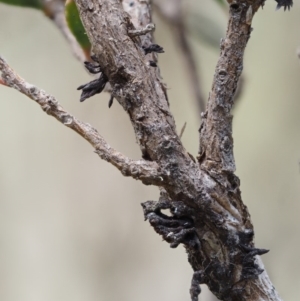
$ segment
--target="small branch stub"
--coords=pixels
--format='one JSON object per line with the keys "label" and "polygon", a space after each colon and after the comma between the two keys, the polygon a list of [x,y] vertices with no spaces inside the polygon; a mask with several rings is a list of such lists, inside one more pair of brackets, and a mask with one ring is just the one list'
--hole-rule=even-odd
{"label": "small branch stub", "polygon": [[153,32],[155,29],[155,25],[152,23],[149,24],[145,27],[141,29],[129,30],[128,29],[128,34],[130,37],[134,37],[144,35],[148,33]]}

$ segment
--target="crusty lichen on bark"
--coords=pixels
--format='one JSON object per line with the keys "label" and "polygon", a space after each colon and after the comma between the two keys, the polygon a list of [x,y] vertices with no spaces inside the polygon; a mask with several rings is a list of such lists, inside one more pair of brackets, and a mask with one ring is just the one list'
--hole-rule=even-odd
{"label": "crusty lichen on bark", "polygon": [[[93,46],[93,50],[112,86],[118,101],[129,115],[144,158],[149,161],[154,161],[170,176],[160,184],[165,194],[158,203],[147,202],[143,205],[146,217],[158,233],[174,247],[181,243],[185,245],[190,263],[196,273],[193,282],[196,291],[191,292],[194,301],[197,288],[195,280],[208,285],[212,292],[222,300],[280,300],[261,264],[254,256],[264,254],[266,250],[255,248],[253,240],[254,234],[253,228],[247,208],[242,202],[239,187],[239,179],[234,175],[235,167],[233,152],[232,119],[230,113],[233,103],[233,98],[242,69],[244,51],[251,32],[251,23],[253,15],[261,5],[261,1],[241,1],[231,3],[228,27],[226,36],[221,43],[221,52],[214,79],[213,86],[200,131],[200,153],[198,158],[199,164],[194,163],[184,148],[176,132],[174,121],[166,100],[165,94],[153,69],[146,64],[146,58],[142,50],[142,41],[130,37],[128,31],[133,30],[134,26],[128,14],[124,12],[121,3],[116,0],[101,1],[91,0],[93,9],[87,8],[85,0],[76,0],[82,20]],[[170,208],[173,214],[172,218],[164,216],[160,209]]]}
{"label": "crusty lichen on bark", "polygon": [[[158,202],[148,201],[143,204],[144,214],[156,231],[175,249],[181,242],[186,248],[189,262],[194,270],[191,288],[191,299],[196,301],[200,292],[199,283],[207,284],[212,292],[221,300],[232,301],[279,301],[280,299],[265,271],[261,260],[255,256],[265,254],[267,250],[254,248],[254,232],[249,213],[241,198],[239,178],[234,174],[235,168],[233,151],[232,122],[231,110],[237,83],[242,71],[244,51],[250,36],[252,17],[263,2],[258,0],[231,1],[228,26],[226,36],[221,42],[221,51],[215,74],[206,112],[204,113],[200,133],[200,147],[198,162],[194,161],[185,149],[176,131],[175,122],[170,110],[165,89],[157,70],[149,64],[149,58],[143,49],[152,43],[152,33],[147,31],[145,36],[135,35],[151,23],[150,2],[142,0],[123,1],[123,6],[119,0],[76,0],[83,23],[102,71],[112,86],[113,95],[128,114],[133,126],[137,140],[141,149],[143,159],[135,161],[128,158],[110,147],[93,127],[78,120],[62,108],[54,97],[27,83],[13,71],[0,56],[0,69],[2,73],[0,84],[15,88],[37,102],[46,112],[79,134],[91,144],[100,157],[114,165],[124,174],[140,180],[144,183],[158,186],[162,192]],[[171,216],[164,215],[162,209],[170,209]]]}

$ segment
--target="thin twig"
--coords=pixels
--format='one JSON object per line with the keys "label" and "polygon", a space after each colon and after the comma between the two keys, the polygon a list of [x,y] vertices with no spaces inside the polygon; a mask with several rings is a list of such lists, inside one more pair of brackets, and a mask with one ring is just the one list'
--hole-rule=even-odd
{"label": "thin twig", "polygon": [[184,132],[186,128],[187,122],[185,122],[180,132],[179,137],[181,139]]}
{"label": "thin twig", "polygon": [[57,27],[67,41],[69,45],[74,56],[82,63],[90,59],[89,55],[84,53],[81,47],[70,30],[67,24],[65,14],[65,0],[43,0],[42,2],[45,15],[49,17]]}
{"label": "thin twig", "polygon": [[95,148],[95,151],[101,158],[118,168],[124,176],[130,176],[147,184],[160,185],[166,176],[162,173],[161,173],[156,163],[143,160],[143,159],[135,161],[130,159],[111,147],[98,132],[95,128],[90,125],[79,120],[66,111],[58,102],[55,98],[44,91],[28,83],[23,79],[8,65],[4,59],[0,55],[0,70],[2,73],[0,80],[0,84],[13,88],[24,94],[39,104],[44,111],[58,120],[59,122],[75,131]]}

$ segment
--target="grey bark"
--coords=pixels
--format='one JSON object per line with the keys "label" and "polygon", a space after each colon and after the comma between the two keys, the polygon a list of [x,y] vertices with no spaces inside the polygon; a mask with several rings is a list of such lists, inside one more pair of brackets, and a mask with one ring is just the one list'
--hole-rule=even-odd
{"label": "grey bark", "polygon": [[[233,103],[233,98],[242,69],[244,51],[251,32],[251,23],[253,15],[261,5],[261,1],[239,1],[230,5],[230,15],[226,37],[222,40],[220,58],[216,68],[212,89],[200,129],[200,147],[198,162],[194,162],[184,148],[176,132],[175,124],[164,92],[154,70],[147,65],[141,41],[129,37],[128,31],[134,28],[129,16],[123,9],[120,2],[116,0],[101,1],[93,1],[76,0],[82,20],[102,69],[112,85],[116,98],[130,117],[143,157],[147,160],[156,162],[166,175],[160,185],[164,192],[159,202],[150,201],[143,204],[145,215],[158,233],[174,247],[181,243],[185,244],[189,261],[195,272],[192,283],[191,291],[192,299],[196,300],[199,292],[198,283],[205,283],[220,300],[280,300],[263,267],[262,263],[256,255],[264,254],[266,250],[256,249],[253,242],[254,234],[253,228],[247,208],[242,202],[239,186],[239,179],[234,175],[235,167],[233,152],[232,117],[230,113]],[[170,218],[165,217],[160,210],[168,207],[174,215]]]}
{"label": "grey bark", "polygon": [[[124,174],[160,188],[161,194],[159,201],[148,201],[143,204],[144,214],[156,232],[160,234],[175,249],[180,243],[185,246],[189,261],[194,271],[190,292],[192,300],[196,301],[200,292],[199,283],[207,284],[211,291],[220,299],[226,301],[281,301],[271,282],[258,255],[265,254],[267,250],[255,248],[253,227],[247,208],[242,202],[238,176],[234,175],[235,165],[233,152],[232,121],[231,111],[238,80],[242,72],[244,51],[250,36],[252,17],[263,2],[259,0],[231,2],[228,26],[226,36],[221,43],[221,50],[206,111],[203,115],[200,131],[200,146],[197,161],[190,156],[182,144],[176,130],[174,119],[170,111],[165,87],[160,78],[158,70],[149,65],[149,58],[154,55],[145,55],[142,47],[151,44],[152,34],[148,31],[144,36],[135,35],[151,21],[149,1],[131,0],[127,7],[118,0],[76,0],[82,20],[101,68],[111,85],[113,95],[128,114],[142,153],[143,160],[133,161],[111,148],[93,127],[78,120],[62,108],[54,97],[27,83],[0,57],[1,84],[17,89],[38,103],[44,111],[75,131],[92,144],[101,158],[113,164]],[[164,215],[161,209],[170,209],[171,216]]]}

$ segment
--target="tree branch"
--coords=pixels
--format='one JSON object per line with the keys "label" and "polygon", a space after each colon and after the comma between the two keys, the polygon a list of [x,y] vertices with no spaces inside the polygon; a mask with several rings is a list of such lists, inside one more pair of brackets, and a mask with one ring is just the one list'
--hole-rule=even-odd
{"label": "tree branch", "polygon": [[[233,154],[232,119],[230,113],[233,103],[233,98],[242,69],[243,55],[251,30],[252,17],[262,3],[261,0],[243,0],[231,3],[228,27],[226,38],[222,41],[220,58],[216,70],[207,110],[204,114],[200,131],[200,152],[197,163],[189,156],[177,134],[174,120],[169,108],[166,93],[155,68],[150,66],[143,48],[151,43],[151,33],[141,36],[130,37],[130,32],[144,27],[151,22],[151,18],[148,1],[131,1],[128,5],[146,13],[146,17],[137,18],[125,12],[123,8],[127,0],[122,3],[118,0],[75,0],[102,72],[110,82],[114,96],[122,106],[129,116],[142,152],[143,160],[133,161],[112,149],[93,127],[78,120],[63,109],[54,97],[27,83],[21,78],[0,57],[0,69],[2,73],[2,83],[19,91],[39,103],[44,110],[65,125],[71,128],[93,145],[100,157],[113,164],[124,174],[141,180],[145,183],[160,186],[161,196],[159,201],[148,201],[143,204],[144,214],[157,233],[175,249],[181,242],[186,249],[189,261],[194,271],[190,293],[192,301],[196,301],[201,290],[199,284],[205,283],[218,298],[225,301],[280,301],[279,297],[268,277],[260,260],[255,256],[266,254],[267,250],[254,247],[254,231],[247,208],[242,202],[238,179],[234,174],[235,167]],[[162,209],[170,209],[171,216],[164,215]],[[138,24],[137,20],[145,24]]]}
{"label": "tree branch", "polygon": [[[146,47],[151,44],[153,31],[155,30],[155,26],[152,22],[152,18],[151,11],[150,1],[130,0],[121,0],[124,11],[128,13],[130,17],[130,21],[131,21],[136,31],[141,31],[141,29],[146,29],[143,35],[140,35],[140,40],[142,45]],[[130,34],[130,29],[129,32]]]}
{"label": "tree branch", "polygon": [[[242,60],[245,47],[250,35],[252,17],[261,4],[259,0],[232,2],[227,35],[222,44],[222,50],[214,81],[213,88],[201,130],[201,149],[199,159],[199,166],[193,162],[183,147],[175,129],[173,118],[169,110],[165,96],[153,70],[146,64],[141,42],[129,37],[128,32],[133,26],[118,0],[92,0],[88,8],[84,0],[76,0],[82,20],[102,69],[112,85],[117,100],[129,115],[144,158],[156,162],[170,177],[161,184],[165,191],[159,202],[150,201],[143,204],[145,216],[157,232],[173,247],[184,244],[188,254],[189,261],[195,272],[192,283],[191,292],[192,301],[196,301],[200,289],[196,283],[206,283],[214,294],[221,300],[280,300],[261,264],[255,256],[265,254],[266,250],[255,248],[253,240],[254,234],[253,228],[247,208],[242,202],[239,187],[239,179],[233,174],[234,166],[230,111],[237,81],[241,72]],[[170,208],[173,217],[166,217],[160,210]]]}
{"label": "tree branch", "polygon": [[246,45],[250,37],[251,29],[251,24],[254,13],[258,8],[254,0],[250,5],[246,2],[237,3],[233,3],[230,8],[230,17],[226,36],[221,42],[221,54],[216,68],[212,90],[209,98],[207,111],[203,116],[204,119],[200,129],[200,142],[199,161],[201,168],[213,175],[224,172],[235,172],[235,165],[233,151],[232,124],[232,117],[230,113],[233,105],[234,97],[237,88],[237,84],[243,68],[243,56]]}
{"label": "tree branch", "polygon": [[[155,69],[147,64],[147,59],[139,41],[133,40],[128,36],[128,28],[132,29],[132,25],[128,17],[118,0],[100,1],[92,1],[93,10],[87,9],[85,0],[76,1],[82,20],[90,40],[93,46],[93,51],[97,57],[101,68],[108,78],[113,90],[116,98],[129,115],[142,151],[143,157],[148,160],[155,161],[163,168],[167,170],[172,178],[174,183],[179,181],[178,174],[177,165],[189,166],[193,165],[198,174],[197,166],[191,159],[183,147],[181,142],[177,134],[173,117],[170,112],[165,94],[161,85],[156,75]],[[193,182],[189,175],[185,174],[185,183]],[[181,192],[177,188],[177,194]],[[174,161],[174,165],[169,163]]]}
{"label": "tree branch", "polygon": [[[122,0],[122,5],[124,10],[128,13],[130,17],[130,21],[137,30],[149,27],[149,24],[153,24],[155,26],[152,22],[152,18],[150,1],[130,0]],[[153,43],[153,35],[154,27],[153,30],[145,33],[145,34],[139,36],[140,45],[145,48],[149,46]],[[159,84],[165,95],[165,98],[168,100],[166,85],[163,83],[162,78],[159,67],[157,67],[155,71],[156,76],[156,80]],[[157,54],[153,52],[147,55],[152,61],[157,62]],[[130,29],[129,32],[130,35]]]}
{"label": "tree branch", "polygon": [[74,36],[70,30],[66,22],[65,11],[65,0],[44,0],[42,1],[44,13],[50,18],[60,31],[67,41],[72,51],[74,56],[82,63],[85,61],[89,60],[89,56],[84,53],[81,47],[76,40]]}
{"label": "tree branch", "polygon": [[167,175],[161,172],[160,169],[156,163],[143,160],[133,161],[111,147],[97,131],[96,129],[89,124],[80,121],[65,110],[63,108],[54,97],[48,94],[44,91],[28,83],[23,79],[8,65],[4,59],[0,56],[0,70],[2,73],[0,80],[0,84],[13,88],[24,94],[39,104],[44,111],[49,115],[54,117],[61,123],[75,131],[95,148],[95,152],[99,155],[99,157],[110,163],[120,170],[124,176],[130,176],[137,180],[141,180],[144,184],[149,185],[151,184],[159,186],[167,177]]}
{"label": "tree branch", "polygon": [[[176,131],[174,121],[169,109],[165,95],[153,69],[146,64],[141,41],[130,37],[127,32],[134,27],[118,0],[90,0],[88,6],[85,0],[76,0],[80,15],[102,70],[108,78],[118,101],[129,115],[144,158],[157,163],[170,177],[160,185],[166,190],[159,202],[150,201],[143,204],[145,216],[157,232],[173,247],[177,247],[180,243],[184,244],[188,254],[189,261],[195,272],[192,283],[191,292],[192,300],[195,301],[200,291],[199,283],[206,283],[210,289],[219,299],[228,301],[247,300],[255,301],[270,300],[280,300],[261,263],[256,257],[268,251],[254,247],[254,231],[247,208],[242,202],[239,187],[239,180],[234,174],[233,143],[231,131],[231,120],[230,111],[237,81],[241,72],[244,49],[250,36],[252,17],[262,3],[256,0],[233,2],[230,7],[230,14],[227,34],[222,43],[222,49],[214,80],[213,88],[200,132],[201,148],[198,165],[194,163],[182,145]],[[167,217],[160,211],[167,208],[171,209],[172,217]]]}

